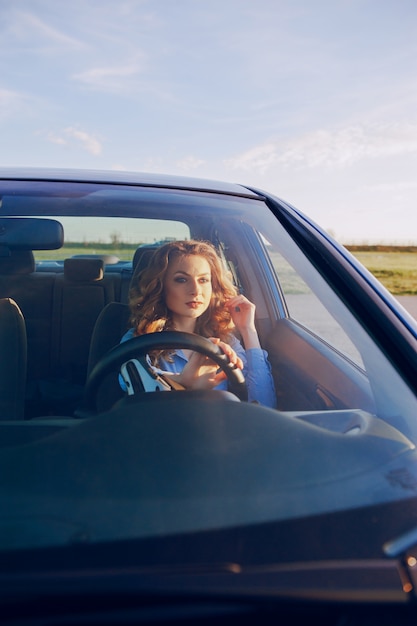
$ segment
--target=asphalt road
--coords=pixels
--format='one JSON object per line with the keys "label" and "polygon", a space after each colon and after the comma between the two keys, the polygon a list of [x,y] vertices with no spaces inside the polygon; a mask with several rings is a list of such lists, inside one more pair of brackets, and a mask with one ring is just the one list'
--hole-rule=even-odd
{"label": "asphalt road", "polygon": [[417,319],[417,296],[397,296],[397,299],[401,304],[413,317]]}
{"label": "asphalt road", "polygon": [[[316,297],[311,294],[287,294],[286,300],[289,310],[290,316],[310,329],[319,336],[348,356],[355,362],[361,364],[361,358],[357,349],[351,342],[346,333],[329,313],[321,304]],[[417,320],[417,296],[396,296],[397,300],[412,317]]]}

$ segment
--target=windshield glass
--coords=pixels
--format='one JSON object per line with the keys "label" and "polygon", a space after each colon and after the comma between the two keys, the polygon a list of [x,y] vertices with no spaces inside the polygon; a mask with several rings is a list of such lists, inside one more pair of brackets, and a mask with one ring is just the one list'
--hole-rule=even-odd
{"label": "windshield glass", "polygon": [[[1,369],[18,389],[19,403],[5,394],[0,423],[1,517],[0,547],[3,551],[177,536],[298,520],[404,500],[412,495],[402,479],[415,473],[417,432],[415,395],[392,358],[376,341],[355,310],[329,285],[324,264],[313,263],[260,196],[156,187],[77,183],[4,181],[0,184],[2,241],[0,263],[0,298],[16,301],[25,325],[24,371],[7,360]],[[187,363],[196,345],[161,345],[169,333],[191,328],[207,340],[214,326],[184,322],[201,318],[195,312],[218,288],[202,251],[197,254],[204,265],[175,266],[181,274],[170,291],[169,275],[161,282],[165,307],[166,327],[155,326],[158,343],[142,346],[135,326],[144,303],[137,284],[150,291],[155,254],[170,243],[191,241],[208,242],[215,250],[233,300],[233,350],[244,358],[246,399],[239,396],[238,385],[227,371],[212,388],[172,387],[172,375],[185,380],[174,368],[177,357]],[[253,310],[257,344],[237,314]],[[185,283],[199,273],[198,295],[181,296]],[[268,381],[256,379],[255,359],[261,359]],[[7,329],[3,345],[10,351],[13,338]],[[60,226],[64,237],[53,245],[51,230],[58,235]],[[23,226],[28,218],[36,218],[29,230]],[[152,317],[157,299],[145,314]]]}

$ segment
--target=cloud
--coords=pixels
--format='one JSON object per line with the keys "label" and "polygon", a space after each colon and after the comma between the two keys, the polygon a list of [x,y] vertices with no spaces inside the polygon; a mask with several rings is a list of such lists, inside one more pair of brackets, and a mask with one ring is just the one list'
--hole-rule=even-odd
{"label": "cloud", "polygon": [[20,121],[22,126],[27,121],[34,118],[40,109],[43,111],[47,110],[48,104],[42,95],[39,96],[32,93],[27,93],[6,88],[0,88],[0,121],[13,117]]}
{"label": "cloud", "polygon": [[270,141],[254,147],[231,159],[226,160],[225,164],[233,169],[250,170],[255,170],[262,174],[266,173],[270,169],[277,166],[313,168],[318,167],[337,168],[350,166],[364,159],[372,159],[417,153],[417,124],[389,123],[385,124],[353,125],[332,131],[323,129],[319,129],[299,137],[290,140]]}
{"label": "cloud", "polygon": [[63,137],[55,134],[56,133],[50,132],[47,134],[47,138],[49,142],[59,145],[67,145],[68,141]]}
{"label": "cloud", "polygon": [[4,118],[8,117],[13,114],[23,106],[26,106],[28,98],[20,93],[12,90],[4,89],[0,89],[0,118]]}
{"label": "cloud", "polygon": [[124,90],[131,85],[143,69],[143,62],[138,60],[127,64],[121,64],[114,66],[105,66],[92,68],[83,72],[73,74],[72,79],[81,83],[95,90],[116,92],[120,90]]}
{"label": "cloud", "polygon": [[379,191],[384,192],[392,192],[390,191],[398,192],[402,192],[417,191],[417,181],[398,181],[393,183],[382,183],[370,185],[367,187],[370,189]]}
{"label": "cloud", "polygon": [[128,167],[120,163],[116,163],[110,166],[110,170],[123,172],[128,170]]}
{"label": "cloud", "polygon": [[188,156],[179,160],[176,164],[180,170],[187,171],[192,171],[198,169],[202,165],[204,165],[205,161],[196,157],[192,156]]}
{"label": "cloud", "polygon": [[102,152],[102,146],[98,139],[86,132],[72,127],[68,127],[65,131],[68,136],[73,138],[82,144],[83,148],[88,152],[96,156]]}
{"label": "cloud", "polygon": [[16,11],[8,29],[13,41],[24,41],[27,46],[41,41],[43,45],[52,43],[62,48],[79,49],[85,48],[85,45],[79,40],[66,34],[65,32],[49,25],[46,21],[42,20],[37,16],[30,12]]}
{"label": "cloud", "polygon": [[51,131],[52,132],[47,133],[47,138],[49,142],[64,146],[70,145],[74,143],[81,144],[82,148],[89,153],[95,156],[102,154],[102,144],[95,136],[75,127],[68,127],[63,130],[61,134],[57,134]]}
{"label": "cloud", "polygon": [[225,165],[231,167],[232,169],[255,170],[262,174],[279,161],[279,149],[278,144],[271,142],[256,146],[255,147],[234,158],[225,161]]}

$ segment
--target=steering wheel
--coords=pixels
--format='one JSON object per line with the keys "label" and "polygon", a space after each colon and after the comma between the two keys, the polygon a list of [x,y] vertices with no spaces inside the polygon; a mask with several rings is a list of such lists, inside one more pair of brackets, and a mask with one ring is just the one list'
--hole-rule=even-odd
{"label": "steering wheel", "polygon": [[155,350],[186,349],[195,351],[208,357],[224,371],[227,377],[230,391],[242,400],[247,400],[247,390],[242,371],[230,363],[228,358],[219,347],[208,339],[194,334],[176,331],[165,331],[141,335],[119,344],[110,350],[95,366],[91,372],[85,387],[83,406],[85,410],[95,410],[96,398],[100,386],[106,376],[111,372],[118,371],[125,362],[133,358],[143,356]]}

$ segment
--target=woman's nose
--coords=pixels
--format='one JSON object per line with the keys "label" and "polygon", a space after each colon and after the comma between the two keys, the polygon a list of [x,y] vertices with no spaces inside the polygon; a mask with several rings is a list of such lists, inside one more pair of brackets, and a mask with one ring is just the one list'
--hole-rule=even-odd
{"label": "woman's nose", "polygon": [[199,284],[198,280],[192,280],[191,279],[190,284],[191,293],[199,293],[200,289],[200,282]]}

